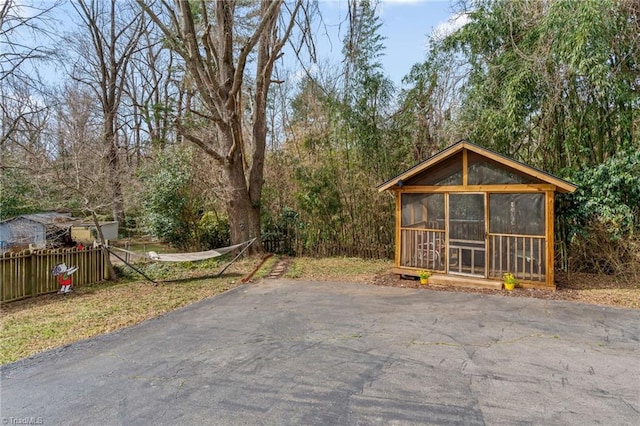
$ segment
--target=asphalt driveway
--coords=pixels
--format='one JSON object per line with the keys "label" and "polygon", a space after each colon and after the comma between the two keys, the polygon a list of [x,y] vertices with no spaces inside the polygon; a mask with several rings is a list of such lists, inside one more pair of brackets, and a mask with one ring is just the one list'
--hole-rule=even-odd
{"label": "asphalt driveway", "polygon": [[245,286],[113,334],[100,336],[1,367],[1,415],[3,424],[87,425],[294,424],[453,424],[640,425],[640,311],[544,300],[370,286],[370,285],[273,280]]}

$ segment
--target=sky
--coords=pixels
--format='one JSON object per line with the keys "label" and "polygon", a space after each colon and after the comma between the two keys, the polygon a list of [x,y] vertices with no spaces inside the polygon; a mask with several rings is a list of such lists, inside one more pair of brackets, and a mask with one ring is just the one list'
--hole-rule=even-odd
{"label": "sky", "polygon": [[[381,34],[386,38],[385,43],[386,47],[385,54],[381,61],[385,71],[395,84],[399,86],[403,77],[408,73],[413,65],[425,60],[428,47],[428,37],[434,30],[440,33],[450,31],[460,25],[463,20],[455,18],[452,8],[455,2],[450,0],[382,0],[378,7],[378,15],[383,25],[380,30]],[[319,5],[328,29],[333,29],[332,42],[320,44],[322,48],[321,55],[341,56],[342,42],[347,30],[347,26],[344,20],[348,10],[347,0],[320,0]]]}
{"label": "sky", "polygon": [[[427,52],[429,35],[434,31],[443,32],[449,32],[464,20],[453,21],[455,17],[452,8],[457,0],[379,0],[377,12],[382,24],[380,31],[382,36],[386,38],[384,42],[386,46],[384,56],[380,59],[386,73],[399,88],[402,78],[408,73],[413,65],[424,61]],[[348,28],[346,19],[348,8],[348,0],[319,0],[319,5],[325,26],[320,32],[324,32],[326,27],[326,34],[315,34],[317,42],[319,59],[331,58],[339,63],[342,57],[342,43]],[[62,15],[61,22],[65,22],[68,17],[69,10],[67,6],[59,11]],[[44,5],[52,4],[52,0],[34,0]],[[58,74],[53,72],[52,77]]]}

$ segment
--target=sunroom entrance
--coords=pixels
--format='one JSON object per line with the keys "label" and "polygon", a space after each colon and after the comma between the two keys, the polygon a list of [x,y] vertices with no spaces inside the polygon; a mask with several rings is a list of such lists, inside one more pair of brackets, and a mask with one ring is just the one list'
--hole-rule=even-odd
{"label": "sunroom entrance", "polygon": [[483,277],[487,276],[485,267],[486,249],[485,200],[485,194],[448,194],[449,217],[448,224],[449,243],[448,248],[448,272],[452,274],[479,276]]}
{"label": "sunroom entrance", "polygon": [[546,238],[545,231],[545,194],[507,193],[450,193],[438,194],[402,194],[402,218],[400,267],[427,269],[456,275],[500,278],[504,272],[510,272],[522,279],[536,281],[545,281]]}
{"label": "sunroom entrance", "polygon": [[461,141],[378,187],[379,191],[394,190],[396,197],[396,241],[395,272],[406,275],[417,275],[419,270],[426,269],[438,274],[452,276],[448,281],[454,279],[470,282],[479,279],[500,281],[505,272],[513,273],[523,285],[554,287],[553,270],[553,209],[555,192],[573,192],[577,187],[565,181],[465,141]]}

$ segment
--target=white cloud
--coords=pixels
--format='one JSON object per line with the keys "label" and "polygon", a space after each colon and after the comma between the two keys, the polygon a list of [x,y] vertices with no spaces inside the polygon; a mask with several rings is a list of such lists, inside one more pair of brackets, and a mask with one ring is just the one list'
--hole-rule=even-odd
{"label": "white cloud", "polygon": [[445,38],[464,26],[469,22],[469,18],[466,13],[462,13],[453,16],[446,21],[439,24],[434,28],[431,34],[431,38],[435,40],[441,40]]}

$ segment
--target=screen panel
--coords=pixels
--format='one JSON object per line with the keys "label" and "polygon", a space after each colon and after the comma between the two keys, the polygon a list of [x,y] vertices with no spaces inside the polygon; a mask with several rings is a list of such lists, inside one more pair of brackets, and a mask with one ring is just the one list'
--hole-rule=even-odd
{"label": "screen panel", "polygon": [[468,153],[468,185],[513,184],[541,183],[543,182],[522,172],[470,151]]}
{"label": "screen panel", "polygon": [[402,218],[401,223],[401,227],[416,227],[434,229],[444,229],[444,220],[445,216],[444,209],[444,194],[402,194],[401,203],[401,214]]}
{"label": "screen panel", "polygon": [[545,194],[541,193],[531,193],[525,194],[518,193],[514,194],[490,194],[490,220],[489,233],[526,235],[545,235]]}
{"label": "screen panel", "polygon": [[432,186],[455,185],[462,185],[462,152],[460,152],[427,169],[427,170],[404,183],[407,185],[423,185]]}

